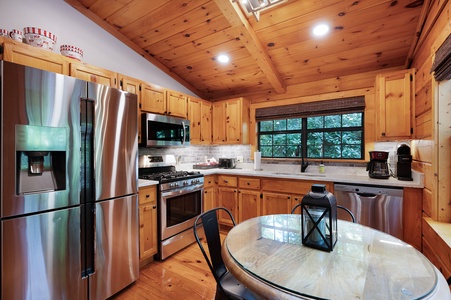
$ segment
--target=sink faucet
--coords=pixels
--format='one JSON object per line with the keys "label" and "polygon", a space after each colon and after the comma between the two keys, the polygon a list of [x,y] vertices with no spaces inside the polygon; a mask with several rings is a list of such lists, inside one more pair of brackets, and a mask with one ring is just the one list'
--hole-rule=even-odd
{"label": "sink faucet", "polygon": [[301,172],[305,172],[308,166],[309,165],[307,159],[304,163],[304,157],[302,149],[302,144],[299,144],[297,147],[296,151],[296,155],[301,157]]}

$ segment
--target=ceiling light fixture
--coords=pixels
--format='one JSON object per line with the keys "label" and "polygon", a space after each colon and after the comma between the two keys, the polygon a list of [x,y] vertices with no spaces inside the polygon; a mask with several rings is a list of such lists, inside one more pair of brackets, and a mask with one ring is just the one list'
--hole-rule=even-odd
{"label": "ceiling light fixture", "polygon": [[242,8],[248,15],[252,14],[256,19],[258,22],[260,18],[260,11],[265,10],[274,6],[282,3],[288,1],[286,0],[240,0],[239,2]]}
{"label": "ceiling light fixture", "polygon": [[221,54],[217,56],[217,60],[222,63],[226,63],[230,61],[230,60],[229,56],[224,54]]}
{"label": "ceiling light fixture", "polygon": [[313,34],[316,36],[322,36],[326,35],[329,31],[330,28],[329,27],[327,24],[319,24],[313,28]]}

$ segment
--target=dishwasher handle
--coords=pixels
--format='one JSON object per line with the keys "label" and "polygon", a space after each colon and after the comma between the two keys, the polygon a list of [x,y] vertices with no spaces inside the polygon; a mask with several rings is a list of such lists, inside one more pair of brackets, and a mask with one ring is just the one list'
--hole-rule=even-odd
{"label": "dishwasher handle", "polygon": [[360,192],[362,193],[355,193],[360,196],[365,197],[376,198],[374,197],[378,196],[377,194],[365,192]]}

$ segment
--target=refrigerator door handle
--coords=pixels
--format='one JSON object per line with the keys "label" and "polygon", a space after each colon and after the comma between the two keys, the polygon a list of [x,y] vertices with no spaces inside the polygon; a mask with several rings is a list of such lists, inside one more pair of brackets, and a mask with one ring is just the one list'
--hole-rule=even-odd
{"label": "refrigerator door handle", "polygon": [[183,137],[182,146],[184,146],[186,141],[186,131],[185,122],[182,121],[181,123],[183,128]]}

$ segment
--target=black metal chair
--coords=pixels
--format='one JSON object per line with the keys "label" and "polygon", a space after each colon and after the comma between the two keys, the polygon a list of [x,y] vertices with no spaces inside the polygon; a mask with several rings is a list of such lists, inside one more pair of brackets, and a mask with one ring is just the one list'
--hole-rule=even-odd
{"label": "black metal chair", "polygon": [[[343,206],[339,205],[336,206],[338,207],[336,208],[341,209],[347,212],[352,220],[353,223],[356,223],[356,220],[354,214],[347,208]],[[295,205],[292,210],[291,213],[292,214],[294,214],[297,208],[298,208],[302,205],[301,204],[300,202],[299,204]]]}
{"label": "black metal chair", "polygon": [[[218,212],[223,211],[229,215],[234,227],[236,224],[233,216],[227,208],[217,207],[203,213],[196,218],[193,226],[195,238],[210,269],[217,283],[216,294],[215,299],[250,299],[262,299],[261,297],[255,294],[239,282],[225,267],[221,254],[221,244],[218,220]],[[202,229],[199,227],[203,227],[208,248],[209,256],[206,252],[199,237],[198,230]]]}

